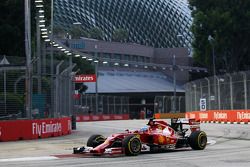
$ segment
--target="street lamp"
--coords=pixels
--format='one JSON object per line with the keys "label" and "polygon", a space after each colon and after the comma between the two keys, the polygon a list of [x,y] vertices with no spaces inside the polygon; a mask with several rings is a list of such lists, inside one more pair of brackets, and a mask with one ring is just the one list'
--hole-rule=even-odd
{"label": "street lamp", "polygon": [[94,63],[95,63],[95,70],[96,80],[95,84],[96,94],[96,101],[95,99],[96,107],[96,114],[98,114],[99,106],[98,108],[99,103],[98,98],[98,61],[96,61],[97,59],[97,49],[98,47],[96,43],[94,47],[95,47],[95,59],[96,59]]}
{"label": "street lamp", "polygon": [[173,112],[176,113],[176,58],[174,54],[173,57],[173,68],[172,66],[173,72],[173,80],[174,90],[173,105]]}
{"label": "street lamp", "polygon": [[[177,68],[176,63],[176,57],[177,56],[173,55],[173,68],[172,66],[173,72],[173,80],[174,90],[173,105],[173,112],[176,113],[176,72]],[[177,36],[178,40],[179,39],[183,37],[183,35],[179,34]]]}
{"label": "street lamp", "polygon": [[[25,16],[25,46],[26,64],[26,101],[26,114],[27,118],[31,118],[32,100],[32,82],[31,75],[32,71],[31,62],[31,20],[30,5],[31,7],[30,0],[25,0],[24,10]],[[39,10],[39,13],[43,13],[42,10]]]}
{"label": "street lamp", "polygon": [[216,76],[215,78],[216,74],[215,61],[214,46],[214,41],[215,41],[213,37],[210,35],[208,36],[208,40],[212,47],[212,53],[213,65],[213,69],[214,83],[214,94],[216,94]]}
{"label": "street lamp", "polygon": [[215,76],[216,75],[215,64],[215,60],[214,47],[214,39],[210,34],[208,37],[208,40],[212,47],[212,50],[213,54],[212,52],[213,60],[213,75]]}

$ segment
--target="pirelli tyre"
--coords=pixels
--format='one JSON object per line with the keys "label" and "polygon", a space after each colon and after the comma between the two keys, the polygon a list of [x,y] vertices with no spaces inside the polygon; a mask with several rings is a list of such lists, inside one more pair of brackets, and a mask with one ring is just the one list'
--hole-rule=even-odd
{"label": "pirelli tyre", "polygon": [[197,150],[201,150],[205,149],[205,148],[207,144],[207,136],[205,132],[203,131],[194,131],[194,133],[193,131],[189,137],[189,145],[190,145],[192,149]]}
{"label": "pirelli tyre", "polygon": [[139,138],[139,137],[132,135],[130,136],[126,136],[123,140],[123,146],[125,153],[125,155],[131,156],[135,156],[139,154],[140,154],[142,145],[141,146],[141,142]]}
{"label": "pirelli tyre", "polygon": [[101,144],[105,142],[106,138],[104,136],[97,134],[90,136],[87,142],[87,146],[90,147],[96,147]]}

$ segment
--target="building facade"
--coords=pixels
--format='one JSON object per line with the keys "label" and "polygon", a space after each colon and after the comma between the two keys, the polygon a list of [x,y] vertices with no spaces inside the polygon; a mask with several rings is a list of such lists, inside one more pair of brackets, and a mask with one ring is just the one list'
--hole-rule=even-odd
{"label": "building facade", "polygon": [[[176,71],[176,80],[180,83],[184,83],[188,81],[189,77],[189,70],[183,69],[191,65],[191,59],[188,55],[188,48],[156,48],[149,46],[142,45],[133,43],[125,43],[115,42],[103,41],[92,39],[83,38],[81,39],[60,39],[61,43],[68,46],[72,50],[77,51],[86,55],[86,57],[82,56],[84,58],[88,60],[88,56],[90,56],[92,61],[92,59],[101,60],[106,63],[99,63],[99,68],[102,69],[109,70],[118,69],[128,71],[148,71],[161,72],[166,75],[172,80],[173,72],[173,58],[175,55],[175,64],[181,67]],[[160,65],[165,66],[161,68]]]}
{"label": "building facade", "polygon": [[100,28],[104,34],[104,40],[111,41],[114,30],[121,28],[126,30],[128,33],[128,41],[131,42],[145,45],[149,45],[157,48],[178,47],[184,47],[191,48],[192,35],[190,31],[190,27],[192,22],[191,14],[187,0],[107,0],[103,1],[97,0],[54,0],[54,25],[65,29],[66,31],[75,26],[74,23],[79,23],[81,28],[87,31],[94,27]]}

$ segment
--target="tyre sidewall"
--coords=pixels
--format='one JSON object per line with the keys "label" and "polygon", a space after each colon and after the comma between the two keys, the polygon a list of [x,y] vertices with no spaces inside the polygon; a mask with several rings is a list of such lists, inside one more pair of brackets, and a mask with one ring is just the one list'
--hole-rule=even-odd
{"label": "tyre sidewall", "polygon": [[90,136],[87,142],[87,146],[90,147],[95,147],[101,144],[106,140],[104,136],[97,134]]}
{"label": "tyre sidewall", "polygon": [[205,132],[203,131],[194,131],[194,133],[193,131],[189,137],[189,145],[190,145],[192,149],[197,150],[201,150],[205,149],[207,140],[207,136]]}
{"label": "tyre sidewall", "polygon": [[[126,155],[133,156],[140,154],[141,150],[141,142],[139,138],[139,137],[132,135],[130,136],[128,136],[124,138],[123,143],[123,147]],[[132,148],[132,144],[136,144],[134,143],[135,141],[138,145],[136,146],[138,147],[137,150],[135,150]]]}

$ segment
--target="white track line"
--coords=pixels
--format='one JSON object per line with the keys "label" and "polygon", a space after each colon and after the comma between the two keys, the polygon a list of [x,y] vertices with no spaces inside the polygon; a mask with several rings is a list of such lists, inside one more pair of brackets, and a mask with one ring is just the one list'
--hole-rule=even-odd
{"label": "white track line", "polygon": [[211,140],[207,142],[208,145],[212,145],[216,144],[216,141],[215,140]]}
{"label": "white track line", "polygon": [[52,156],[45,156],[41,157],[29,157],[15,158],[1,159],[0,158],[0,162],[11,162],[26,161],[36,161],[40,160],[38,161],[47,160],[52,160],[59,159],[59,158]]}

